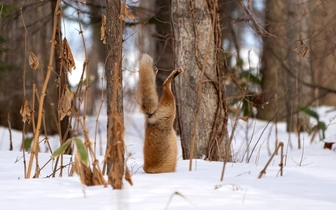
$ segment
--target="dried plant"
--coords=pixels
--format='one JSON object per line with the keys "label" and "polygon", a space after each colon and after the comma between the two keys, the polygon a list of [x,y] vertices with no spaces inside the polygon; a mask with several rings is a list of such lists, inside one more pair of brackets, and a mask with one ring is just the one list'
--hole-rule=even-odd
{"label": "dried plant", "polygon": [[283,142],[280,142],[279,144],[274,151],[274,152],[267,163],[266,164],[265,166],[261,171],[258,177],[258,179],[262,178],[262,176],[266,174],[266,170],[269,165],[274,157],[278,152],[278,151],[281,147],[280,160],[280,165],[279,163],[280,169],[280,176],[284,175],[283,174],[283,149],[284,145]]}

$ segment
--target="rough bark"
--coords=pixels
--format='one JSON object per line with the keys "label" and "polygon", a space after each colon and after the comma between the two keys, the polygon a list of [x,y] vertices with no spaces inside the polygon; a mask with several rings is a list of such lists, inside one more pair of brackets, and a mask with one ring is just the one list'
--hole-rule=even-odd
{"label": "rough bark", "polygon": [[[227,140],[227,114],[223,98],[220,98],[224,91],[221,87],[223,86],[220,79],[221,74],[218,75],[217,62],[217,54],[218,46],[216,42],[217,38],[215,35],[217,25],[213,23],[209,8],[213,8],[207,1],[197,0],[196,1],[188,0],[179,1],[173,0],[171,6],[173,29],[174,27],[174,39],[175,67],[183,67],[185,70],[184,74],[179,77],[175,83],[176,93],[176,100],[178,107],[178,117],[180,125],[180,132],[184,159],[190,158],[191,149],[191,141],[193,134],[194,121],[197,120],[196,127],[196,138],[195,153],[192,154],[193,158],[200,158],[203,156],[211,160],[224,160],[224,153],[230,154],[230,151],[225,151],[225,143]],[[201,87],[201,95],[197,92],[199,84]],[[218,118],[222,124],[216,125]],[[231,156],[229,154],[226,159],[231,160]],[[202,73],[204,69],[204,75],[201,79]],[[218,2],[208,1],[214,4]],[[221,129],[215,129],[218,125]]]}
{"label": "rough bark", "polygon": [[122,42],[123,24],[120,18],[121,4],[120,0],[107,0],[106,16],[107,20],[107,26],[106,30],[107,34],[107,60],[105,69],[106,73],[107,89],[107,114],[108,118],[107,127],[107,163],[108,167],[107,170],[109,174],[109,181],[112,185],[114,189],[122,189],[122,179],[124,172],[124,153],[119,149],[123,149],[123,138],[119,139],[120,134],[117,128],[123,127],[124,123],[123,118],[123,100],[121,59],[122,51]]}

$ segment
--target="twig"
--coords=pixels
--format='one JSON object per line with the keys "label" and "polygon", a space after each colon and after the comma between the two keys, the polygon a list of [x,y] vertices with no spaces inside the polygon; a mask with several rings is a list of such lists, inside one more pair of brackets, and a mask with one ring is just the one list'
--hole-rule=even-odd
{"label": "twig", "polygon": [[[97,134],[99,130],[99,121],[100,113],[102,109],[102,107],[104,103],[104,88],[102,88],[101,89],[101,102],[97,113],[95,129],[94,145],[94,149],[95,153],[97,151],[96,148],[96,142]],[[102,85],[102,87],[103,87],[104,80],[104,76],[103,75],[104,75],[103,73],[101,79]],[[103,153],[102,149],[102,145],[100,142],[100,155],[104,155],[101,153]]]}
{"label": "twig", "polygon": [[262,178],[263,175],[266,174],[266,170],[268,166],[272,160],[274,156],[275,156],[281,146],[281,151],[280,162],[279,167],[280,165],[280,174],[282,177],[283,173],[283,147],[284,145],[281,141],[278,146],[275,150],[274,152],[265,166],[261,171],[258,177],[258,179]]}
{"label": "twig", "polygon": [[24,20],[22,11],[22,7],[20,7],[20,13],[22,21],[24,28],[25,33],[24,36],[24,61],[23,76],[22,75],[23,82],[23,86],[24,100],[26,97],[26,65],[27,61],[26,60],[27,44],[27,35],[28,33],[26,25]]}
{"label": "twig", "polygon": [[272,118],[268,121],[266,126],[264,128],[257,141],[252,150],[250,155],[248,159],[248,162],[246,163],[249,163],[254,151],[262,136],[266,129],[270,123],[271,122],[272,122],[275,117],[278,113],[277,111]]}
{"label": "twig", "polygon": [[9,138],[10,143],[9,147],[9,150],[12,151],[13,149],[12,135],[11,128],[10,116],[8,112],[7,120],[8,122]]}
{"label": "twig", "polygon": [[[27,30],[26,25],[24,21],[22,10],[22,7],[20,7],[20,13],[21,17],[25,32],[24,39],[24,49],[25,47],[24,54],[24,65],[23,78],[22,76],[23,82],[23,87],[24,99],[26,99],[26,62],[26,51],[27,33],[28,33]],[[25,178],[26,176],[26,164],[25,151],[24,147],[25,135],[26,122],[23,123],[22,138],[22,149],[23,155],[24,173]]]}
{"label": "twig", "polygon": [[86,72],[86,82],[85,87],[86,85],[85,91],[84,108],[83,120],[84,128],[86,128],[86,114],[88,99],[89,82],[89,71],[88,67],[89,61],[87,52],[86,47],[86,45],[83,33],[80,17],[80,12],[78,9],[77,13],[78,17],[78,21],[80,30],[79,33],[82,39],[83,49],[84,47],[85,60],[83,64],[83,72]]}
{"label": "twig", "polygon": [[258,33],[262,35],[267,35],[273,37],[275,37],[275,35],[271,34],[262,27],[254,17],[250,10],[247,8],[243,0],[241,0],[239,1],[245,12],[248,16],[249,17],[249,21],[250,19],[256,27],[257,31],[257,33]]}

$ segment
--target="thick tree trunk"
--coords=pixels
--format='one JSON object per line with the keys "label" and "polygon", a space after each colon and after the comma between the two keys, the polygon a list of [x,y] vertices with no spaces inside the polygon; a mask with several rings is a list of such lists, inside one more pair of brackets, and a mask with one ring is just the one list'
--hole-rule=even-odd
{"label": "thick tree trunk", "polygon": [[[172,18],[175,40],[175,67],[183,67],[186,71],[175,81],[176,95],[176,100],[178,107],[178,117],[180,125],[180,132],[184,159],[205,157],[211,160],[222,160],[225,158],[231,161],[230,145],[227,144],[227,118],[226,105],[223,98],[224,94],[223,85],[221,79],[221,73],[217,67],[218,40],[217,34],[221,31],[216,27],[220,24],[215,17],[216,24],[213,24],[211,13],[214,5],[218,4],[210,1],[209,6],[207,1],[199,0],[185,0],[181,1],[173,0],[171,6]],[[195,152],[191,155],[192,136],[195,135],[196,139]]]}

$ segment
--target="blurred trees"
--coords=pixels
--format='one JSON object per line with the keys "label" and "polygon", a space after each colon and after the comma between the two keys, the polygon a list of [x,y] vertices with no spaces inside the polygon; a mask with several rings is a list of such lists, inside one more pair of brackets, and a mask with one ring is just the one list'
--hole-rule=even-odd
{"label": "blurred trees", "polygon": [[321,1],[313,0],[309,2],[310,13],[311,18],[310,22],[311,28],[310,33],[311,35],[309,43],[311,65],[312,71],[313,69],[314,98],[316,98],[315,105],[319,105],[336,106],[336,99],[334,90],[336,90],[336,58],[335,54],[336,44],[336,1]]}
{"label": "blurred trees", "polygon": [[271,0],[266,2],[265,7],[265,29],[270,33],[263,35],[262,76],[262,94],[264,99],[268,104],[259,108],[257,117],[264,120],[270,120],[276,118],[281,121],[286,120],[288,131],[301,131],[309,129],[309,118],[303,113],[299,111],[301,107],[320,105],[328,105],[336,106],[334,95],[336,88],[334,81],[335,77],[335,62],[334,55],[335,45],[332,44],[335,33],[334,27],[335,23],[334,18],[333,2],[313,0],[309,1],[288,1],[284,0],[276,1]]}
{"label": "blurred trees", "polygon": [[309,118],[303,113],[299,111],[299,107],[309,106],[312,101],[312,88],[304,86],[303,82],[312,84],[312,72],[310,66],[309,56],[306,54],[310,33],[310,13],[304,12],[308,10],[308,4],[298,1],[294,3],[283,1],[271,1],[266,1],[265,29],[271,34],[264,36],[264,43],[263,64],[262,73],[263,77],[262,82],[262,87],[264,98],[266,98],[268,103],[264,109],[260,109],[258,113],[258,117],[265,120],[270,120],[275,117],[281,120],[286,119],[288,131],[297,131],[309,128]]}
{"label": "blurred trees", "polygon": [[[2,108],[0,111],[0,124],[7,127],[7,116],[9,117],[12,128],[22,130],[23,128],[22,116],[20,114],[20,108],[23,103],[23,99],[27,98],[31,106],[33,101],[33,97],[37,97],[34,91],[40,91],[42,87],[47,70],[49,58],[49,50],[52,31],[54,1],[9,1],[8,4],[1,5],[4,10],[1,14],[0,27],[1,29],[0,36],[3,42],[1,45],[7,49],[1,51],[0,64],[0,81],[0,105]],[[47,122],[45,126],[41,129],[50,134],[54,134],[60,132],[57,108],[59,97],[58,87],[62,86],[59,82],[58,77],[60,69],[59,66],[55,66],[47,90],[46,102],[44,105],[44,118]],[[30,52],[34,52],[39,60],[39,66],[37,70],[33,70],[29,65],[29,61],[28,57]],[[56,47],[55,59],[59,62],[61,41],[59,40]],[[59,36],[56,37],[62,39],[60,29],[58,26]],[[36,111],[31,113],[36,113],[38,106],[30,107]],[[67,123],[65,123],[62,130],[67,129]],[[36,90],[33,89],[33,84],[36,84]],[[33,127],[30,127],[29,131],[33,131]]]}
{"label": "blurred trees", "polygon": [[[198,96],[196,92],[204,61],[215,61],[204,66],[204,76],[201,80],[203,95],[198,118],[210,118],[216,114],[210,112],[210,107],[218,108],[226,102],[230,105],[227,109],[233,113],[237,111],[237,104],[241,99],[258,110],[248,109],[252,113],[244,112],[263,120],[286,121],[289,131],[301,131],[309,128],[308,118],[300,111],[300,107],[325,105],[336,106],[335,43],[336,24],[335,11],[336,2],[323,0],[295,1],[286,0],[222,1],[187,1],[182,1],[177,9],[176,1],[162,0],[141,1],[138,2],[127,2],[132,12],[136,17],[135,21],[126,20],[126,26],[131,33],[123,36],[124,39],[133,39],[138,43],[130,47],[130,57],[134,56],[136,62],[139,54],[147,52],[153,57],[159,70],[157,82],[159,92],[163,81],[173,68],[183,66],[186,72],[181,79],[177,79],[176,89],[178,112],[182,140],[182,144],[191,142],[193,120],[196,113]],[[33,95],[33,83],[39,91],[44,80],[48,61],[48,49],[51,35],[52,17],[52,1],[35,1],[29,0],[24,2],[18,1],[5,1],[1,8],[0,31],[0,115],[0,125],[7,126],[9,117],[12,128],[23,129],[23,125],[20,110],[24,98],[23,83],[24,78],[27,99],[32,103]],[[89,0],[80,12],[88,14],[89,19],[88,24],[92,32],[88,65],[89,73],[86,79],[90,80],[87,113],[92,115],[97,94],[96,84],[93,79],[98,80],[97,63],[105,63],[106,51],[100,40],[101,12],[106,10],[106,1],[100,2]],[[47,133],[59,133],[56,105],[60,96],[59,63],[62,39],[58,39],[56,50],[54,71],[48,85],[44,114]],[[198,123],[196,139],[201,142],[217,138],[215,134],[209,134],[214,124]],[[211,39],[206,35],[212,26],[219,27],[210,10],[215,3],[220,24],[219,29]],[[252,49],[256,51],[262,59],[259,65],[250,66],[250,59],[245,52]],[[28,58],[30,52],[34,52],[39,59],[40,65],[36,71],[29,67]],[[209,145],[199,143],[200,154],[208,156]],[[223,104],[213,98],[208,102],[206,97],[218,96],[220,90]],[[63,1],[63,6],[74,6],[77,2]],[[184,145],[184,158],[188,158],[188,148]],[[215,80],[222,75],[225,85]],[[196,75],[187,75],[192,70],[198,71]],[[116,56],[110,53],[109,58],[113,58],[115,63]],[[118,104],[118,109],[122,111],[122,104]],[[185,117],[188,109],[191,117]],[[225,122],[226,118],[220,114],[220,118]],[[62,83],[67,83],[66,78],[62,78]],[[121,91],[118,96],[120,102],[122,97]],[[206,52],[209,45],[211,54]],[[59,38],[62,36],[59,25]],[[201,45],[209,42],[208,46]],[[189,50],[189,54],[182,54]],[[22,75],[25,68],[26,75]],[[112,83],[106,85],[111,88]],[[200,134],[205,130],[207,134]],[[186,37],[181,38],[184,32]],[[26,30],[23,24],[25,20]],[[210,57],[205,59],[206,54]],[[219,135],[225,139],[224,135]]]}

